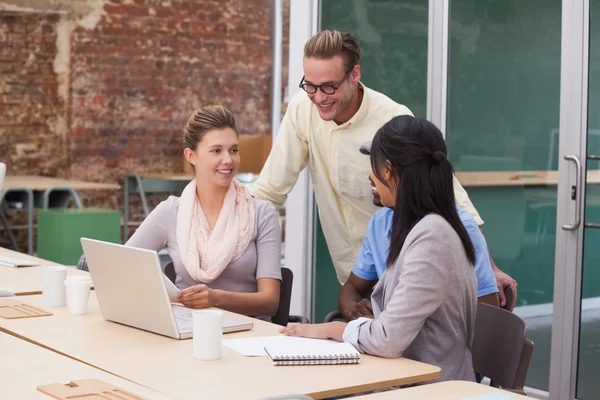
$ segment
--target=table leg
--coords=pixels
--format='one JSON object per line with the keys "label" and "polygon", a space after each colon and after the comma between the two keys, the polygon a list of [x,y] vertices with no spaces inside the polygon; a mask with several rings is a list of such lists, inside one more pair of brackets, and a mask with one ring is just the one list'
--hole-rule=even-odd
{"label": "table leg", "polygon": [[32,190],[26,188],[26,192],[28,196],[27,204],[28,224],[28,254],[33,255],[33,227],[34,205],[34,194]]}
{"label": "table leg", "polygon": [[130,183],[131,175],[126,175],[124,182],[124,200],[123,223],[123,230],[122,237],[123,243],[126,243],[128,238],[128,233],[129,211],[129,203]]}
{"label": "table leg", "polygon": [[139,175],[135,175],[137,186],[140,197],[141,200],[144,213],[144,216],[147,217],[149,213],[149,209],[148,206],[145,192],[143,186],[143,181]]}
{"label": "table leg", "polygon": [[[47,209],[51,207],[56,208],[66,208],[68,204],[70,199],[72,199],[74,203],[76,208],[83,209],[81,201],[76,191],[69,187],[54,187],[44,191],[42,203],[41,208]],[[58,195],[54,197],[54,203],[50,205],[51,195],[54,194]]]}
{"label": "table leg", "polygon": [[0,198],[0,219],[8,236],[12,246],[15,251],[19,251],[16,239],[13,234],[10,226],[6,218],[2,205],[2,201]]}
{"label": "table leg", "polygon": [[[28,254],[33,255],[33,234],[34,194],[31,189],[24,187],[12,187],[4,190],[0,198],[0,207],[9,196],[20,202],[24,202],[24,208],[27,213],[28,219]],[[16,240],[10,229],[10,226],[3,213],[3,209],[0,209],[0,211],[2,222],[5,226],[16,251],[17,249]]]}

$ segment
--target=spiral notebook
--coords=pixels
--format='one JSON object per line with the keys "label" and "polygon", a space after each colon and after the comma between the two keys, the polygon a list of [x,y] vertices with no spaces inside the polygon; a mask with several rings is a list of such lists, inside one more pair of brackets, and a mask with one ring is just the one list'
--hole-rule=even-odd
{"label": "spiral notebook", "polygon": [[344,364],[355,364],[360,362],[360,354],[350,343],[344,342],[340,343],[332,340],[306,339],[292,344],[284,342],[276,342],[270,343],[265,346],[265,351],[272,361],[273,365],[321,365]]}

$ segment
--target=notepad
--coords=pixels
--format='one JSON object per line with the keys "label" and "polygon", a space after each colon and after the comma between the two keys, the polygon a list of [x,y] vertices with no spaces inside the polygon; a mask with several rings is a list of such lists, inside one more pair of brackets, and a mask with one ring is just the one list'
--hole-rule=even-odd
{"label": "notepad", "polygon": [[343,364],[355,364],[360,362],[360,354],[350,343],[344,342],[342,343],[330,340],[306,340],[296,342],[292,345],[289,343],[279,341],[267,344],[265,347],[266,354],[271,358],[273,365],[320,365]]}
{"label": "notepad", "polygon": [[17,267],[23,267],[38,266],[39,264],[38,262],[21,259],[14,258],[10,257],[2,256],[0,258],[0,266],[16,268]]}

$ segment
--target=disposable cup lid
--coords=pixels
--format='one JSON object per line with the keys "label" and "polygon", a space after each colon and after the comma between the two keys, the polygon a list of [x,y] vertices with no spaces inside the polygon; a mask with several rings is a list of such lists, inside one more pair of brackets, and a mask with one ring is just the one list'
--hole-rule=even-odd
{"label": "disposable cup lid", "polygon": [[90,278],[85,276],[70,276],[65,279],[64,284],[67,286],[91,286],[92,282]]}

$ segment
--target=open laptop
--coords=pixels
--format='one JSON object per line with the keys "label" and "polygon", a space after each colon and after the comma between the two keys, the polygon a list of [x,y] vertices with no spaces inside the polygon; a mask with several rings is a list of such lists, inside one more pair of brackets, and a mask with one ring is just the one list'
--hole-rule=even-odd
{"label": "open laptop", "polygon": [[[81,241],[96,295],[103,317],[108,320],[177,339],[187,339],[192,337],[192,309],[170,303],[167,285],[171,283],[162,271],[157,252],[81,237]],[[227,333],[253,329],[253,323],[223,316],[223,332]]]}

